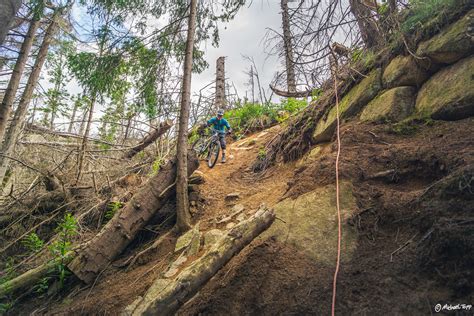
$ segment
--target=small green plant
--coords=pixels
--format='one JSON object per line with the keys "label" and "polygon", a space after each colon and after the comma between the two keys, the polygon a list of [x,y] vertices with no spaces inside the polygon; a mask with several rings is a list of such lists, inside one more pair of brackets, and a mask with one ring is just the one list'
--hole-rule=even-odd
{"label": "small green plant", "polygon": [[152,169],[149,175],[152,176],[156,175],[160,169],[163,165],[164,163],[164,159],[160,157],[157,157],[152,164]]}
{"label": "small green plant", "polygon": [[5,303],[0,303],[0,315],[2,315],[6,313],[11,309],[13,305],[12,302],[9,302]]}
{"label": "small green plant", "polygon": [[40,239],[36,233],[32,233],[25,237],[22,241],[22,243],[27,249],[30,252],[36,253],[42,249],[44,245],[44,241]]}
{"label": "small green plant", "polygon": [[267,156],[267,152],[266,152],[265,148],[261,148],[259,151],[257,158],[260,160],[265,160],[266,156]]}
{"label": "small green plant", "polygon": [[123,203],[118,201],[113,201],[108,204],[107,211],[104,216],[106,220],[108,220],[112,219],[118,210],[123,207]]}
{"label": "small green plant", "polygon": [[40,279],[35,286],[35,292],[39,294],[42,294],[48,291],[49,285],[50,277],[44,277]]}
{"label": "small green plant", "polygon": [[77,235],[77,224],[76,220],[71,213],[66,213],[62,221],[55,230],[58,235],[58,239],[51,244],[48,248],[53,256],[53,260],[55,264],[55,269],[58,275],[59,280],[60,284],[60,288],[62,288],[64,281],[69,274],[69,272],[66,268],[66,264],[69,258],[72,247],[72,243],[71,241],[74,236]]}
{"label": "small green plant", "polygon": [[409,33],[419,29],[423,29],[434,17],[438,16],[455,9],[455,7],[459,5],[459,1],[453,0],[410,0],[410,10],[408,16],[405,20],[401,25],[401,28],[404,33]]}

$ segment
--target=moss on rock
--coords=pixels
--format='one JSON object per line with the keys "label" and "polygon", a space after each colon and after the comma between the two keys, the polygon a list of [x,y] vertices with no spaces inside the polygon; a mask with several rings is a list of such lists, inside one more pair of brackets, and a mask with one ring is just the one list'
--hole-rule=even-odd
{"label": "moss on rock", "polygon": [[415,107],[417,116],[426,117],[443,120],[456,120],[466,118],[474,115],[474,55],[443,69],[430,78],[423,86],[420,90],[418,94]]}
{"label": "moss on rock", "polygon": [[[339,105],[340,119],[346,119],[352,117],[358,114],[363,107],[375,97],[382,88],[382,81],[381,83],[382,72],[380,68],[374,70],[358,84],[351,89],[342,99]],[[322,142],[330,140],[334,132],[336,125],[336,108],[334,105],[325,119],[323,118],[318,122],[313,137],[315,142]]]}
{"label": "moss on rock", "polygon": [[463,18],[447,27],[445,30],[428,40],[421,43],[417,50],[417,55],[431,58],[431,62],[442,64],[451,64],[471,54],[474,50],[474,40],[468,35],[468,30],[474,18],[474,9],[468,12]]}
{"label": "moss on rock", "polygon": [[[328,265],[333,265],[336,257],[337,231],[336,193],[334,183],[317,189],[311,192],[306,193],[293,200],[288,198],[274,206],[274,210],[277,217],[283,220],[275,221],[269,229],[262,234],[262,238],[267,238],[273,235],[278,241],[287,243],[319,262]],[[343,229],[342,250],[344,254],[343,261],[350,260],[352,254],[356,246],[357,235],[355,229],[351,226],[346,224],[347,219],[351,216],[352,212],[357,208],[355,199],[352,193],[352,183],[343,180],[340,184],[340,198],[343,223]]]}
{"label": "moss on rock", "polygon": [[414,110],[416,88],[408,86],[409,87],[398,87],[385,91],[372,100],[362,112],[360,118],[363,121],[383,121],[398,122],[408,117]]}
{"label": "moss on rock", "polygon": [[383,73],[382,79],[384,87],[389,88],[401,86],[414,86],[418,87],[422,85],[428,78],[428,73],[424,70],[417,64],[412,56],[398,56],[392,60],[386,68]]}

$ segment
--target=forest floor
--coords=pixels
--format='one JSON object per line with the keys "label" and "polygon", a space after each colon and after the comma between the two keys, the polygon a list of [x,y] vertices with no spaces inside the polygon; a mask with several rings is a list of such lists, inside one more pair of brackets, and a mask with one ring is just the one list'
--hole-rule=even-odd
{"label": "forest floor", "polygon": [[[372,124],[348,123],[342,129],[341,177],[352,181],[359,211],[348,222],[358,230],[357,247],[351,259],[342,265],[338,284],[337,311],[341,314],[429,314],[437,303],[473,303],[473,276],[471,272],[474,253],[470,239],[463,235],[467,225],[472,228],[473,195],[471,186],[474,157],[474,119],[453,122],[415,123],[405,130]],[[177,313],[181,315],[278,315],[330,314],[334,266],[317,262],[285,242],[279,242],[272,238],[260,238],[255,240],[223,268]],[[203,230],[216,227],[215,220],[233,212],[224,199],[230,193],[239,193],[238,203],[245,206],[246,211],[256,209],[262,202],[271,207],[285,197],[295,198],[318,187],[334,183],[335,143],[325,145],[317,158],[301,164],[293,163],[275,165],[263,173],[252,173],[251,166],[263,145],[278,134],[281,128],[277,126],[228,145],[228,163],[219,163],[211,170],[202,162],[200,169],[206,181],[198,187],[204,202],[195,213],[195,219]],[[117,266],[138,249],[130,249],[99,276],[92,286],[85,287],[73,280],[61,297],[29,300],[13,309],[11,314],[37,314],[60,315],[82,314],[117,315],[139,295],[143,295],[154,279],[164,272],[171,262],[176,236],[170,236],[157,250],[127,270]],[[460,170],[462,179],[468,177],[467,188],[452,196],[449,179]],[[375,178],[369,176],[388,169],[394,172]]]}

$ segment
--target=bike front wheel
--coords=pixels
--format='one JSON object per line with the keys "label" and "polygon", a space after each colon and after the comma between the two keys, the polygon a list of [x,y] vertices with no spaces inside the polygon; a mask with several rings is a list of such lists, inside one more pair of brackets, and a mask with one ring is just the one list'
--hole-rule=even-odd
{"label": "bike front wheel", "polygon": [[213,142],[209,145],[208,156],[208,160],[207,160],[209,169],[210,168],[213,168],[217,162],[220,150],[220,147],[218,143],[214,142]]}

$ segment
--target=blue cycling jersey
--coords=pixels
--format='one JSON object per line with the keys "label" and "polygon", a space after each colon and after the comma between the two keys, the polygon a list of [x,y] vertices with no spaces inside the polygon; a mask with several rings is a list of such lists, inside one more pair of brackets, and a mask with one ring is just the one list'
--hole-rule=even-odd
{"label": "blue cycling jersey", "polygon": [[227,120],[223,118],[219,120],[217,117],[214,117],[207,121],[207,125],[209,126],[212,125],[215,130],[222,134],[225,134],[225,128],[230,129],[230,126]]}

